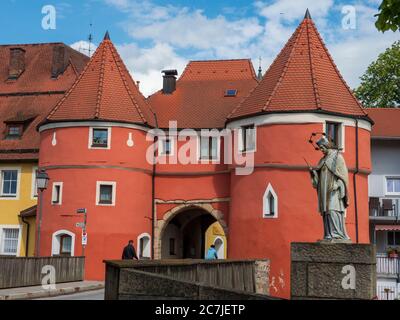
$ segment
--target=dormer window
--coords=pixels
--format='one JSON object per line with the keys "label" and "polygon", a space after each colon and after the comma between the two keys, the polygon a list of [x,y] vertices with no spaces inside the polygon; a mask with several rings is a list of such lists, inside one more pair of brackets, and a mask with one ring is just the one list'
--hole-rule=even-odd
{"label": "dormer window", "polygon": [[109,128],[92,128],[90,129],[89,140],[89,148],[96,149],[110,149],[110,141],[111,129]]}
{"label": "dormer window", "polygon": [[237,95],[237,90],[235,89],[227,89],[225,92],[225,97],[236,97]]}
{"label": "dormer window", "polygon": [[17,139],[21,138],[23,130],[23,125],[19,124],[8,124],[6,128],[6,139]]}

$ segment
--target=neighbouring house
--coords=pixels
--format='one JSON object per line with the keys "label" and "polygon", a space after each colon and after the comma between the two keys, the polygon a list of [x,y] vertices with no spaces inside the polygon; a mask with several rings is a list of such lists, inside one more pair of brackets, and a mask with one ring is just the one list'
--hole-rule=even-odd
{"label": "neighbouring house", "polygon": [[[312,134],[325,133],[342,152],[349,169],[349,187],[350,205],[347,209],[346,229],[354,242],[369,243],[368,176],[371,170],[370,137],[372,121],[354,96],[337,69],[308,12],[305,17],[260,81],[249,59],[206,61],[190,61],[178,80],[176,70],[163,70],[163,88],[148,98],[144,98],[113,44],[108,33],[73,86],[39,124],[40,140],[39,168],[46,170],[50,178],[50,186],[43,194],[43,219],[40,246],[42,255],[82,255],[82,215],[76,213],[79,207],[87,210],[87,236],[85,274],[87,279],[104,279],[104,259],[120,259],[122,249],[131,238],[141,258],[203,258],[211,236],[206,237],[207,231],[215,234],[214,242],[222,239],[227,258],[240,259],[270,258],[271,262],[270,294],[274,296],[290,297],[290,242],[314,242],[323,237],[323,224],[317,208],[317,195],[311,184],[308,167],[303,158],[315,166],[322,155],[308,142]],[[179,161],[188,154],[193,161],[185,163]],[[250,171],[243,170],[244,160],[248,162]],[[209,135],[198,133],[210,129]],[[235,148],[228,148],[233,140]],[[209,231],[217,223],[219,227]]]}
{"label": "neighbouring house", "polygon": [[380,299],[390,299],[399,298],[400,292],[400,209],[400,108],[372,108],[366,110],[368,114],[375,123],[371,133],[371,144],[372,172],[369,177],[369,201],[370,229],[371,241],[376,244],[377,252],[377,294]]}
{"label": "neighbouring house", "polygon": [[37,194],[35,179],[38,163],[40,137],[36,127],[63,96],[69,87],[73,84],[89,58],[74,50],[62,43],[45,43],[37,44],[0,45],[0,255],[25,256],[33,256],[35,247],[35,225]]}

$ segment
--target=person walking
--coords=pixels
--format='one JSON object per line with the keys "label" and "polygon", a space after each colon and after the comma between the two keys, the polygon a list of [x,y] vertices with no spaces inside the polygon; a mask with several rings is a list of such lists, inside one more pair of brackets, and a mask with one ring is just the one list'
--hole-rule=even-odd
{"label": "person walking", "polygon": [[123,249],[122,258],[124,260],[130,260],[134,259],[138,260],[138,258],[133,244],[133,240],[129,240],[128,245]]}
{"label": "person walking", "polygon": [[214,260],[218,259],[217,250],[216,252],[215,246],[213,243],[208,250],[206,258],[206,260]]}

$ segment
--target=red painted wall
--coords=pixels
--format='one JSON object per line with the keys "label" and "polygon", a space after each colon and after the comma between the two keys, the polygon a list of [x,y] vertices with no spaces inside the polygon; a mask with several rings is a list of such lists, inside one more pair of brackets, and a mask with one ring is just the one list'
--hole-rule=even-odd
{"label": "red painted wall", "polygon": [[[144,139],[143,131],[112,127],[111,150],[94,150],[88,149],[88,128],[80,128],[61,128],[56,130],[57,146],[51,144],[53,130],[42,132],[42,138],[40,152],[40,167],[47,167],[47,171],[50,178],[49,185],[43,196],[43,211],[41,247],[41,255],[51,255],[52,235],[57,230],[65,229],[76,234],[75,249],[75,255],[82,255],[81,238],[81,230],[74,225],[83,221],[83,216],[75,214],[77,208],[88,208],[87,221],[88,243],[85,253],[86,258],[85,279],[100,280],[104,279],[103,259],[120,259],[123,248],[131,238],[137,247],[137,236],[145,232],[151,234],[151,175],[142,170],[150,170],[151,166],[145,161],[145,151],[148,144]],[[96,181],[109,181],[116,182],[116,201],[115,206],[96,206]],[[51,205],[52,182],[63,182],[62,205]],[[132,132],[135,146],[131,148],[127,147],[128,132]],[[86,167],[64,168],[59,166],[78,166]]]}
{"label": "red painted wall", "polygon": [[[313,242],[323,238],[323,229],[322,218],[318,212],[316,191],[312,187],[308,169],[263,168],[259,167],[251,176],[237,176],[232,171],[231,182],[231,200],[228,247],[229,251],[229,258],[269,258],[271,262],[270,294],[286,298],[290,298],[290,242]],[[292,125],[272,125],[259,127],[257,131],[257,140],[256,165],[273,164],[300,166],[305,164],[303,156],[312,164],[316,166],[323,153],[315,151],[308,142],[311,132],[322,132],[322,124],[304,124]],[[357,179],[357,193],[359,209],[359,242],[369,242],[368,219],[368,183],[366,175],[359,175]],[[278,218],[274,219],[263,218],[263,195],[270,182],[278,197]],[[360,129],[359,139],[360,167],[370,170],[370,161],[369,134],[366,130]],[[346,127],[344,156],[349,167],[355,167],[355,129],[351,127]],[[350,174],[350,206],[347,211],[346,227],[351,239],[355,242],[355,224],[354,201],[352,174]]]}
{"label": "red painted wall", "polygon": [[[228,166],[215,164],[187,165],[157,165],[158,176],[155,183],[156,198],[163,200],[188,200],[230,198],[231,202],[213,203],[213,207],[224,214],[224,219],[228,224],[228,258],[269,258],[271,262],[271,294],[283,297],[290,297],[290,243],[294,241],[316,241],[323,236],[322,220],[317,210],[317,194],[312,187],[308,171],[297,166],[305,166],[304,157],[315,166],[322,155],[308,143],[311,132],[322,132],[322,124],[277,124],[257,127],[257,151],[255,155],[256,170],[250,176],[237,176],[234,171],[227,173]],[[40,167],[46,167],[51,178],[49,188],[44,194],[41,249],[43,255],[51,255],[51,235],[57,230],[66,229],[76,234],[75,256],[81,254],[81,230],[75,227],[75,223],[82,221],[82,216],[73,215],[77,208],[88,208],[88,245],[85,253],[87,257],[86,279],[104,279],[103,259],[119,259],[124,245],[130,239],[136,240],[138,235],[144,232],[151,234],[151,175],[152,165],[146,161],[145,154],[150,141],[145,141],[145,132],[134,129],[112,127],[111,150],[88,150],[88,127],[56,129],[57,146],[51,146],[54,129],[41,132]],[[357,179],[357,192],[359,211],[359,242],[369,242],[368,222],[368,183],[366,174],[358,174]],[[95,205],[96,181],[113,181],[117,182],[116,207],[103,207]],[[278,196],[279,214],[278,219],[266,219],[262,217],[263,195],[270,182]],[[370,170],[370,133],[363,129],[359,129],[360,169]],[[355,168],[355,127],[346,127],[344,156],[349,168]],[[355,216],[352,172],[350,174],[350,206],[347,211],[346,227],[351,238],[355,241]],[[51,182],[64,182],[62,206],[51,205]],[[162,219],[165,212],[180,204],[157,204],[157,219]],[[135,146],[130,149],[126,144],[128,133],[132,133]],[[293,168],[275,168],[261,167],[269,164],[288,165]]]}

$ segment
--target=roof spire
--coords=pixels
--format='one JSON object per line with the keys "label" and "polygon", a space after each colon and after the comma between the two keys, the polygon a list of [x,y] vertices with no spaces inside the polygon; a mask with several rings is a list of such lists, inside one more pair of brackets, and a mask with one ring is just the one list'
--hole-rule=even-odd
{"label": "roof spire", "polygon": [[304,18],[305,19],[312,19],[308,8],[307,8]]}
{"label": "roof spire", "polygon": [[110,40],[110,36],[108,31],[106,31],[106,33],[104,37],[104,40]]}
{"label": "roof spire", "polygon": [[262,75],[262,65],[261,67],[262,59],[260,55],[259,60],[259,66],[257,78],[260,82],[261,81],[263,76]]}

